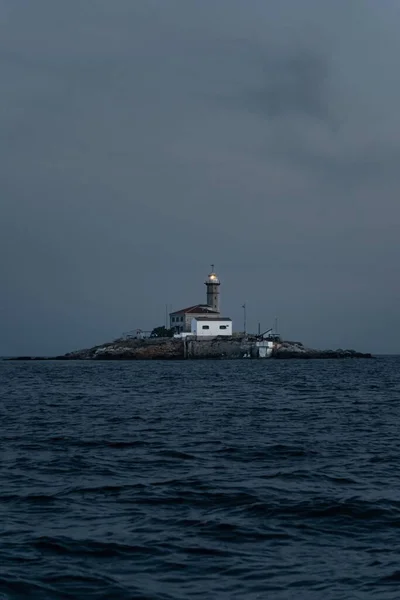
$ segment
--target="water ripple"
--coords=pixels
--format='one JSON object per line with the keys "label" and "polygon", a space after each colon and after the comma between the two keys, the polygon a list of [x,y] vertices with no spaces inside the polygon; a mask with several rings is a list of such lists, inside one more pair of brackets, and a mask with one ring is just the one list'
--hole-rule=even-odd
{"label": "water ripple", "polygon": [[398,535],[400,524],[399,430],[400,416],[400,357],[365,361],[259,361],[152,363],[0,363],[0,505],[1,533],[0,556],[0,600],[32,598],[57,600],[62,598],[168,600],[217,599],[346,600],[350,598],[392,600],[399,598],[399,571]]}

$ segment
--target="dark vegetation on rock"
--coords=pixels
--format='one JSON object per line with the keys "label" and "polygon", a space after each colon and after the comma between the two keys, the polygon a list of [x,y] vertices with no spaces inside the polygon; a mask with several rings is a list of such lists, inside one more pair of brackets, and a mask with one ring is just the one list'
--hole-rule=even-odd
{"label": "dark vegetation on rock", "polygon": [[151,338],[172,338],[174,335],[175,331],[173,328],[169,329],[164,326],[160,326],[153,329],[150,335]]}

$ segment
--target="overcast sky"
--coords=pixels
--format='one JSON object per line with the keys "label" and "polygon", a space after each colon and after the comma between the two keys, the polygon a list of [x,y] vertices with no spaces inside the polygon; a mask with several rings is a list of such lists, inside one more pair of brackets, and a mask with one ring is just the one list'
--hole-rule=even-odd
{"label": "overcast sky", "polygon": [[0,7],[1,92],[0,97],[1,151],[0,242],[0,355],[60,353],[113,339],[125,331],[164,324],[166,303],[176,309],[205,300],[204,280],[213,262],[222,281],[221,296],[224,315],[233,317],[235,329],[243,328],[242,302],[247,303],[249,329],[267,328],[277,315],[283,336],[318,348],[349,347],[369,352],[400,352],[399,224],[400,220],[400,79],[398,70],[400,2],[394,0],[53,0],[2,0]]}

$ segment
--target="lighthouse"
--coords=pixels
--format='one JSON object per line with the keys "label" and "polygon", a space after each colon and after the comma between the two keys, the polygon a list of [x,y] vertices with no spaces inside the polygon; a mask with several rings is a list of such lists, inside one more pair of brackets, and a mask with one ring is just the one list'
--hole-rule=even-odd
{"label": "lighthouse", "polygon": [[214,265],[211,265],[211,270],[205,282],[207,293],[207,300],[206,304],[198,304],[170,313],[170,328],[174,330],[176,336],[181,337],[189,335],[209,337],[232,336],[232,320],[229,318],[221,317],[220,312],[219,290],[220,286],[220,281],[214,269]]}
{"label": "lighthouse", "polygon": [[214,270],[214,265],[211,265],[211,272],[206,279],[205,283],[207,290],[207,305],[212,308],[215,312],[219,313],[220,311],[219,304],[220,306],[219,299],[219,290],[220,282],[218,277]]}

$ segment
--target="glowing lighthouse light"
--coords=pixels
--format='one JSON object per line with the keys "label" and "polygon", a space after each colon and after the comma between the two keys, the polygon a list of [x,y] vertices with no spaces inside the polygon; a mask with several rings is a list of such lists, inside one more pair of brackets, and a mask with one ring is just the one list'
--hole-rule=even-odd
{"label": "glowing lighthouse light", "polygon": [[219,289],[220,283],[219,279],[217,275],[214,271],[214,265],[211,265],[212,270],[205,282],[207,289],[207,305],[214,309],[217,313],[220,311],[219,306]]}

